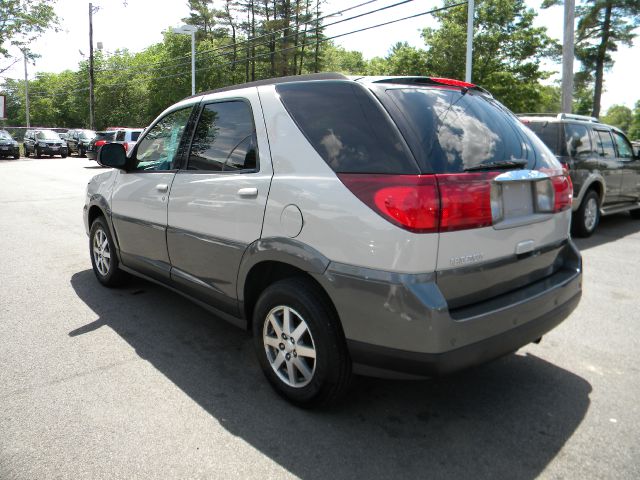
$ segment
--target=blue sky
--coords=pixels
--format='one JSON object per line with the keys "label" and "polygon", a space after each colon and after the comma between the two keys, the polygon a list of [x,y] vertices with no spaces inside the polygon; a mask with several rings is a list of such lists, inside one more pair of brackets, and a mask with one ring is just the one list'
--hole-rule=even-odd
{"label": "blue sky", "polygon": [[[179,26],[182,18],[188,15],[187,0],[95,0],[93,4],[102,7],[94,16],[94,42],[102,42],[106,51],[126,48],[134,52],[139,51],[151,44],[162,40],[162,31],[172,26]],[[88,0],[59,0],[56,9],[62,19],[60,32],[48,32],[32,45],[32,49],[42,56],[30,67],[30,78],[37,72],[57,72],[67,69],[75,69],[82,58],[81,53],[88,54]],[[429,15],[387,26],[343,37],[335,41],[347,49],[362,51],[365,57],[384,56],[392,44],[400,41],[406,41],[417,47],[425,46],[419,34],[423,27],[437,25]],[[630,107],[640,98],[640,94],[628,88],[629,79],[637,77],[640,72],[640,37],[632,48],[622,47],[614,56],[615,66],[605,74],[605,91],[602,101],[603,112],[613,104],[624,104]],[[441,5],[440,0],[415,0],[403,5],[327,28],[326,34],[330,36],[425,11]],[[537,25],[546,26],[551,36],[560,39],[562,34],[562,6],[540,11],[541,0],[528,0],[527,4],[538,11]],[[384,6],[398,3],[399,0],[378,0],[334,19],[326,19],[326,23]],[[323,9],[327,14],[364,2],[364,0],[328,0]],[[16,78],[23,78],[23,67],[21,62],[4,74]],[[560,78],[559,65],[549,64],[547,70],[557,72],[555,78]]]}

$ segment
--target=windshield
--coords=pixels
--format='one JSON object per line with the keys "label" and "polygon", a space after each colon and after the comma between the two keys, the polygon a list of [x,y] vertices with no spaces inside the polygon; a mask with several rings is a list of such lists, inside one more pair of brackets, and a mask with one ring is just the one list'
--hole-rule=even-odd
{"label": "windshield", "polygon": [[3,139],[12,140],[11,136],[5,131],[0,131],[0,139]]}
{"label": "windshield", "polygon": [[389,108],[391,115],[395,118],[424,170],[435,173],[454,173],[481,168],[482,165],[521,165],[528,169],[556,166],[556,160],[550,151],[507,109],[491,97],[472,91],[453,89],[414,87],[410,88],[388,88],[386,94],[396,108]]}
{"label": "windshield", "polygon": [[36,138],[40,140],[60,140],[60,139],[59,135],[55,132],[53,131],[45,130],[37,133]]}

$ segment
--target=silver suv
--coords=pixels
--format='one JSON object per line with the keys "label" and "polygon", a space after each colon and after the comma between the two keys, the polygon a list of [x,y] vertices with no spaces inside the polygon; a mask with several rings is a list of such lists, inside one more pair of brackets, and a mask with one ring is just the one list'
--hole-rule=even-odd
{"label": "silver suv", "polygon": [[348,78],[335,73],[260,81],[192,96],[167,109],[148,127],[129,156],[119,144],[104,144],[97,162],[116,169],[96,176],[88,185],[84,215],[94,273],[104,286],[117,286],[128,272],[171,288],[253,334],[257,358],[267,378],[279,393],[300,406],[333,403],[347,390],[352,373],[413,378],[456,371],[514,351],[555,327],[576,307],[581,295],[581,258],[569,236],[572,191],[571,182],[546,146],[485,90],[459,81],[424,77]]}

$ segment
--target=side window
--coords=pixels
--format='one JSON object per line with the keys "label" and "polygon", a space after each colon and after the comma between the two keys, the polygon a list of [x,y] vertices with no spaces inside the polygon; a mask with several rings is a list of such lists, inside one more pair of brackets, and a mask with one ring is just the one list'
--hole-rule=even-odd
{"label": "side window", "polygon": [[256,136],[252,112],[249,105],[243,101],[238,100],[206,104],[203,108],[195,131],[188,163],[187,170],[220,171],[229,171],[256,170],[258,165]]}
{"label": "side window", "polygon": [[607,158],[615,158],[616,154],[614,148],[613,141],[609,132],[607,131],[596,130],[594,131],[596,138],[598,147],[598,151],[601,156]]}
{"label": "side window", "polygon": [[125,132],[123,131],[118,131],[116,135],[116,141],[124,141],[125,139]]}
{"label": "side window", "polygon": [[149,171],[168,170],[174,168],[178,149],[192,109],[190,106],[170,113],[161,119],[147,134],[139,143],[135,159],[135,166],[130,170],[137,171]]}
{"label": "side window", "polygon": [[566,150],[568,155],[573,158],[582,159],[590,156],[592,152],[592,148],[588,130],[585,126],[576,124],[565,124],[565,128]]}
{"label": "side window", "polygon": [[617,147],[618,153],[618,157],[628,159],[633,159],[633,152],[631,146],[628,141],[624,136],[619,133],[614,131],[613,134]]}

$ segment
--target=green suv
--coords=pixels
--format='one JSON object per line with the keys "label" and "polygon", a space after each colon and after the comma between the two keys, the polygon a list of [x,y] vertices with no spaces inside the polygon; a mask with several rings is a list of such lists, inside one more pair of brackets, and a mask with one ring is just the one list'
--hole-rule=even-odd
{"label": "green suv", "polygon": [[571,114],[528,114],[519,116],[522,122],[535,132],[569,170],[574,188],[572,230],[575,236],[588,237],[594,232],[599,222],[600,216],[629,211],[632,217],[640,219],[640,158],[623,132],[615,127],[601,123],[596,118]]}

